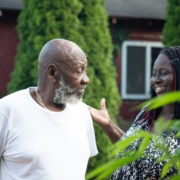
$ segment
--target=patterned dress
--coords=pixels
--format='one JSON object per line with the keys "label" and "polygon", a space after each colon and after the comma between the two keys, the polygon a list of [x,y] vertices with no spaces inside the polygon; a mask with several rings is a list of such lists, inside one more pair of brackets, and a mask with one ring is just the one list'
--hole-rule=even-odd
{"label": "patterned dress", "polygon": [[[112,174],[111,179],[112,180],[159,180],[164,163],[160,162],[161,163],[157,163],[156,160],[163,155],[163,152],[159,149],[157,149],[152,141],[151,140],[145,151],[143,157],[139,160],[133,162],[118,169]],[[137,116],[135,120],[130,128],[122,138],[123,139],[128,136],[132,135],[138,130],[143,130],[148,131],[150,126],[151,126],[152,122],[148,121],[143,121],[145,120],[141,118],[145,112],[147,108],[148,107],[144,107]],[[175,137],[175,132],[170,131],[172,132],[164,132],[159,138],[159,142],[160,144],[165,137],[167,145],[169,151],[172,155],[175,153],[176,149],[180,148],[180,139],[176,138]],[[137,140],[131,144],[128,148],[129,149],[133,151],[134,151],[138,148],[140,141],[141,140]],[[177,170],[173,168],[169,168],[168,172],[164,178],[162,179],[165,179],[177,173]],[[123,157],[123,152],[117,154],[115,158],[119,158]]]}

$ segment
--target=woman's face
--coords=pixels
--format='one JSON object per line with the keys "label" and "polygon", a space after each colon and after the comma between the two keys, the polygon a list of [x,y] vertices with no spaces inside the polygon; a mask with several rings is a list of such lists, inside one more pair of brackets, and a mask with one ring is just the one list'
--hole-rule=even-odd
{"label": "woman's face", "polygon": [[162,54],[160,54],[155,61],[152,74],[151,81],[151,85],[158,97],[160,95],[174,90],[174,81],[173,68],[171,64],[170,65],[170,61],[166,55]]}

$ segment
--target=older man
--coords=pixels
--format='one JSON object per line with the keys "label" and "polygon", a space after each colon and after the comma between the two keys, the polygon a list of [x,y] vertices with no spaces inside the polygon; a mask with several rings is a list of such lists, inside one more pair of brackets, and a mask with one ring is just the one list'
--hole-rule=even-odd
{"label": "older man", "polygon": [[85,104],[81,102],[81,99],[89,80],[86,74],[87,60],[83,51],[75,43],[61,39],[54,39],[45,44],[40,53],[38,61],[38,86],[19,91],[7,96],[0,100],[0,179],[5,180],[82,180],[84,179],[89,157],[96,155],[97,151],[93,126],[91,117]]}

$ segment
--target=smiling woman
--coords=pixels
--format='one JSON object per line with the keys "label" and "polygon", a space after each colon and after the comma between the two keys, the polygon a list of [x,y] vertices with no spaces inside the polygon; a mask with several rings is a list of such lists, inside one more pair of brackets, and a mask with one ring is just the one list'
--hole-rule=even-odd
{"label": "smiling woman", "polygon": [[[135,134],[139,130],[154,132],[154,122],[161,117],[166,121],[173,119],[180,119],[180,103],[178,102],[166,105],[162,107],[153,110],[149,110],[147,105],[142,109],[136,117],[132,125],[129,130],[125,133],[118,127],[114,125],[110,118],[105,104],[104,98],[101,102],[101,110],[97,110],[91,107],[89,109],[94,120],[104,131],[113,143],[124,139],[129,137]],[[153,96],[159,96],[166,93],[180,90],[180,46],[171,46],[173,47],[168,47],[161,51],[154,63],[152,76],[151,81]],[[113,174],[110,180],[125,180],[129,179],[138,180],[156,180],[161,178],[161,174],[164,166],[167,161],[161,162],[156,161],[164,154],[162,150],[157,149],[151,140],[143,153],[142,158],[135,161],[129,164],[117,169]],[[175,137],[175,131],[169,131],[165,130],[158,138],[158,143],[161,144],[163,139],[165,140],[169,153],[173,156],[178,148],[180,148],[180,139]],[[124,152],[120,152],[115,156],[119,159],[125,157],[125,152],[131,150],[133,153],[137,150],[140,144],[141,140],[137,138]],[[170,167],[166,175],[163,179],[166,179],[177,173],[177,169]]]}
{"label": "smiling woman", "polygon": [[173,85],[174,79],[173,72],[173,68],[168,57],[164,54],[160,54],[157,58],[154,64],[153,71],[151,79],[151,83],[152,87],[157,95],[157,96],[164,93],[168,92],[173,91],[174,87],[174,83]]}

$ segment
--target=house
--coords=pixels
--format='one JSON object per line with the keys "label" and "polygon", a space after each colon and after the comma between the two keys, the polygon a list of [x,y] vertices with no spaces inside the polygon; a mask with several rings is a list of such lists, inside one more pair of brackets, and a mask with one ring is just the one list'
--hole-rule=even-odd
{"label": "house", "polygon": [[[117,69],[117,82],[123,102],[120,108],[120,112],[119,119],[132,120],[137,112],[126,111],[130,109],[141,102],[150,98],[151,96],[150,80],[152,65],[163,45],[162,42],[162,31],[166,16],[166,8],[167,4],[166,0],[105,0],[105,6],[109,15],[109,23],[113,41],[117,51],[115,51],[115,62]],[[17,50],[18,36],[16,30],[17,18],[22,7],[21,0],[1,0],[0,3],[0,62],[0,97],[6,94],[6,85],[10,79],[10,73],[12,72],[14,65],[14,58]]]}
{"label": "house", "polygon": [[[119,43],[119,51],[115,54],[116,60],[117,76],[117,81],[121,96],[123,100],[120,110],[119,121],[124,118],[127,122],[133,120],[138,111],[131,111],[134,106],[138,104],[147,99],[151,98],[151,90],[150,81],[152,66],[158,54],[163,47],[162,40],[162,30],[165,22],[166,16],[166,12],[167,0],[150,0],[152,1],[144,0],[106,0],[106,8],[109,14],[110,29],[113,29],[112,34],[115,33],[115,37]],[[116,34],[122,34],[125,32],[129,32],[129,33],[124,40],[121,36],[119,42]]]}
{"label": "house", "polygon": [[0,0],[0,98],[4,96],[7,92],[6,86],[7,84],[10,80],[10,75],[13,70],[14,66],[14,60],[17,50],[17,45],[19,42],[18,36],[16,31],[17,19],[17,18],[19,14],[21,8],[22,10],[22,5],[20,0]]}

